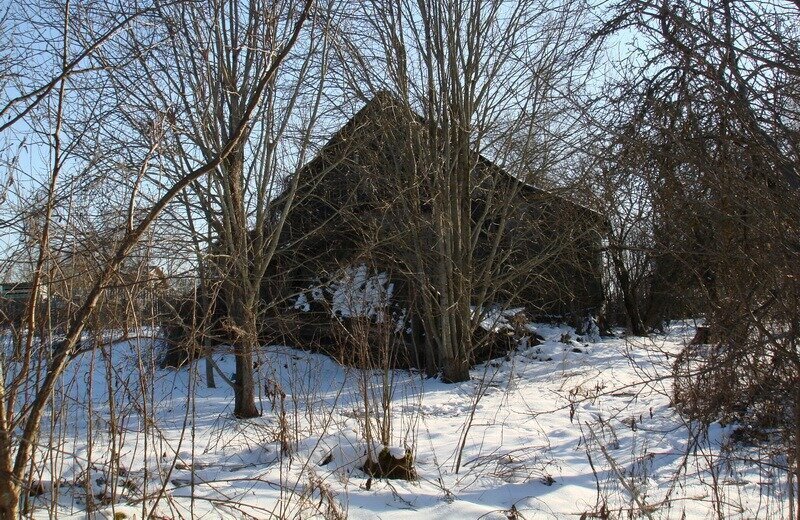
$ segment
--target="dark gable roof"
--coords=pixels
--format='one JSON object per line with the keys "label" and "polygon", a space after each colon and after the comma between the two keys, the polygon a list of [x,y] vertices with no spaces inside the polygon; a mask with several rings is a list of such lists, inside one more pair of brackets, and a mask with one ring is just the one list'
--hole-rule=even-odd
{"label": "dark gable roof", "polygon": [[[355,132],[369,131],[370,125],[374,124],[373,114],[380,114],[395,109],[406,110],[406,106],[388,91],[378,91],[371,100],[366,103],[337,131],[331,136],[327,142],[311,160],[302,168],[301,172],[315,169],[325,158],[326,152],[346,144],[347,139]],[[477,154],[477,159],[480,164],[496,175],[503,176],[511,181],[519,184],[523,190],[533,195],[544,196],[558,200],[560,204],[565,204],[582,213],[585,212],[600,220],[605,219],[598,211],[576,202],[564,196],[524,182],[481,154]],[[426,122],[424,117],[412,111],[411,115],[422,125]]]}
{"label": "dark gable roof", "polygon": [[[346,140],[347,136],[352,135],[353,131],[373,121],[370,115],[374,113],[382,113],[392,108],[401,106],[395,97],[386,91],[378,91],[373,98],[362,106],[340,129],[336,131],[320,149],[314,157],[302,167],[300,171],[313,170],[324,158],[327,151],[339,146]],[[421,117],[420,120],[424,121]]]}

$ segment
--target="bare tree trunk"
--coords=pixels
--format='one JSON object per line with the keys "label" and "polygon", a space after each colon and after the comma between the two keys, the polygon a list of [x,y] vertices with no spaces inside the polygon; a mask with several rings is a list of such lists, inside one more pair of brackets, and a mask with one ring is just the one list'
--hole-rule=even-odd
{"label": "bare tree trunk", "polygon": [[255,328],[254,318],[246,307],[243,301],[235,304],[234,308],[229,315],[231,319],[236,320],[237,326],[242,328],[237,331],[238,337],[234,342],[236,377],[234,391],[235,398],[234,403],[234,415],[239,418],[253,418],[261,415],[255,403],[255,386],[253,364],[253,355],[257,342],[257,336]]}
{"label": "bare tree trunk", "polygon": [[0,447],[0,463],[4,464],[0,471],[0,520],[17,520],[19,516],[20,485],[16,481],[15,477],[10,466],[6,462],[11,460],[10,454],[8,454],[4,448],[5,442]]}
{"label": "bare tree trunk", "polygon": [[216,388],[216,383],[214,373],[212,354],[210,350],[210,346],[207,340],[204,340],[204,348],[206,349],[205,360],[205,373],[207,385],[208,388]]}
{"label": "bare tree trunk", "polygon": [[241,345],[237,348],[236,363],[236,378],[234,415],[238,418],[251,418],[260,416],[259,411],[255,404],[254,383],[252,357],[252,346]]}

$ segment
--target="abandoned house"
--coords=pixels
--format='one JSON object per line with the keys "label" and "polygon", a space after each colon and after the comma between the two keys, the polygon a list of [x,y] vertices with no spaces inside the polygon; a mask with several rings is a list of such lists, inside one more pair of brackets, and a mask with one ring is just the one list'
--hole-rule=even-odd
{"label": "abandoned house", "polygon": [[[381,92],[352,117],[301,171],[290,213],[281,234],[279,247],[262,290],[262,300],[273,303],[265,314],[263,328],[268,339],[301,346],[315,346],[354,361],[340,351],[353,337],[357,319],[372,324],[369,334],[387,336],[385,328],[399,347],[398,364],[422,364],[425,337],[419,318],[421,282],[418,274],[437,259],[425,257],[425,249],[434,247],[437,239],[431,223],[430,183],[426,181],[425,163],[411,141],[424,130],[424,120],[397,102],[392,96]],[[599,314],[604,301],[601,250],[605,223],[599,214],[566,198],[527,184],[477,153],[472,153],[470,207],[472,236],[470,255],[472,298],[475,330],[485,345],[481,353],[477,347],[474,359],[490,356],[492,341],[486,341],[487,332],[509,329],[514,314],[538,320],[571,320]],[[281,196],[274,205],[281,208]],[[495,323],[486,323],[494,315]]]}

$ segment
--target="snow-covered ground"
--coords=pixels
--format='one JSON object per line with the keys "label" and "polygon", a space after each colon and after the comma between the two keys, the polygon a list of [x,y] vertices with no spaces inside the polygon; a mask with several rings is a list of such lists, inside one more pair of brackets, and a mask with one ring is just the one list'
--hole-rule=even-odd
{"label": "snow-covered ground", "polygon": [[[192,370],[156,370],[153,350],[146,341],[118,344],[102,352],[86,353],[70,368],[54,406],[55,414],[41,437],[35,477],[45,492],[34,499],[36,517],[47,518],[57,509],[60,518],[85,518],[87,491],[98,517],[140,519],[151,514],[156,518],[500,518],[784,518],[790,515],[785,473],[749,459],[771,460],[755,448],[733,448],[729,438],[735,426],[703,428],[685,423],[670,405],[670,364],[695,329],[691,322],[673,326],[666,335],[645,339],[615,338],[583,343],[569,327],[536,326],[547,342],[473,368],[471,381],[449,385],[410,371],[365,372],[337,365],[325,356],[278,346],[265,347],[259,354],[260,390],[263,416],[250,421],[232,418],[232,390],[217,376],[218,389],[206,388],[201,362]],[[417,479],[412,481],[371,479],[359,469],[367,458],[368,439],[379,440],[382,424],[397,454],[413,449]],[[215,357],[224,374],[233,373],[234,357],[222,354]]]}

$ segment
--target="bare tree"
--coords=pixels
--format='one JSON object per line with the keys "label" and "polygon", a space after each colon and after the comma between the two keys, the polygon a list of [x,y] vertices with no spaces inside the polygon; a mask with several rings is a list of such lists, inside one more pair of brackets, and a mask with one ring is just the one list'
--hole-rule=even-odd
{"label": "bare tree", "polygon": [[[649,283],[653,272],[653,216],[650,191],[642,166],[644,157],[647,153],[647,145],[630,138],[630,131],[625,131],[626,118],[633,105],[609,94],[603,102],[594,107],[594,112],[616,115],[623,122],[618,122],[608,115],[600,121],[590,119],[596,131],[589,147],[589,156],[584,166],[589,171],[588,180],[608,223],[607,257],[613,283],[609,294],[611,319],[624,319],[629,332],[638,336],[646,336],[649,326],[656,325],[648,321],[648,302],[652,302]],[[609,127],[614,127],[618,132],[608,132]]]}
{"label": "bare tree", "polygon": [[[392,206],[394,229],[390,236],[405,237],[395,245],[398,270],[407,275],[417,294],[429,353],[428,370],[442,369],[443,379],[452,382],[468,379],[470,362],[477,346],[472,336],[492,304],[510,304],[538,281],[558,283],[554,259],[577,244],[580,231],[563,229],[562,241],[544,240],[545,220],[556,215],[546,192],[529,189],[565,165],[564,144],[572,132],[569,99],[581,81],[576,52],[585,5],[577,1],[554,6],[537,2],[483,4],[479,2],[402,1],[366,3],[356,16],[369,27],[370,34],[353,62],[370,64],[364,76],[353,75],[356,85],[389,90],[398,101],[393,121],[407,121],[392,142],[402,165],[389,179],[396,196]],[[540,230],[539,241],[522,231],[526,222]],[[525,254],[524,250],[538,242],[538,255]],[[483,155],[506,167],[507,172],[491,164]]]}
{"label": "bare tree", "polygon": [[[211,2],[162,8],[157,18],[167,31],[168,44],[132,64],[130,77],[120,78],[115,90],[119,99],[132,93],[135,101],[128,117],[133,120],[138,109],[162,115],[154,125],[168,137],[170,150],[163,155],[166,175],[179,178],[217,153],[242,122],[247,107],[255,103],[255,111],[235,151],[215,169],[191,184],[191,190],[183,196],[183,206],[190,211],[193,224],[190,230],[204,247],[202,272],[207,275],[206,287],[219,286],[216,308],[223,315],[221,325],[237,356],[234,415],[244,418],[258,416],[253,375],[253,354],[259,341],[260,320],[265,304],[261,299],[262,285],[291,203],[276,208],[270,203],[287,177],[306,161],[306,151],[313,140],[312,132],[319,117],[327,66],[326,26],[331,23],[333,6],[317,5],[312,21],[304,29],[300,44],[286,56],[261,95],[259,79],[272,64],[276,53],[295,30],[294,23],[305,7],[294,2]],[[128,55],[142,54],[149,43],[133,32],[125,41]],[[139,142],[146,143],[152,130],[147,124],[133,127]],[[114,56],[102,56],[102,64],[113,63]]]}
{"label": "bare tree", "polygon": [[[115,248],[106,258],[71,321],[61,340],[54,344],[46,357],[34,360],[33,352],[28,349],[23,352],[23,362],[12,362],[4,355],[2,362],[3,375],[0,379],[0,518],[14,519],[18,517],[20,499],[38,439],[44,414],[58,381],[66,368],[79,352],[83,333],[92,314],[106,289],[129,254],[171,201],[193,182],[224,163],[239,146],[265,93],[275,76],[282,61],[297,42],[302,28],[310,15],[312,3],[308,1],[296,15],[286,22],[291,29],[280,46],[274,48],[269,62],[257,71],[253,96],[243,105],[238,123],[231,127],[216,152],[198,163],[181,177],[162,187],[159,193],[154,193],[142,212],[129,212],[126,226]],[[68,69],[72,61],[68,57],[71,47],[68,28],[72,25],[72,12],[68,3],[62,10],[61,26],[53,29],[62,33],[61,58],[55,83],[63,94],[69,83]],[[65,163],[65,158],[57,161],[47,174],[44,184],[50,186],[47,197],[52,197],[59,187],[59,170]],[[61,109],[66,98],[59,93],[53,106],[57,107],[51,120],[55,128],[59,127],[67,112]],[[146,170],[159,149],[156,145],[151,154],[142,161],[140,168]],[[129,207],[136,207],[139,194],[135,189],[130,197]],[[44,250],[47,246],[47,234],[43,229],[39,246]],[[33,368],[37,371],[37,378],[28,378]],[[48,211],[46,222],[51,218],[52,213]]]}
{"label": "bare tree", "polygon": [[653,218],[652,233],[654,268],[650,293],[691,294],[690,302],[706,316],[707,335],[697,337],[696,343],[711,343],[711,348],[690,346],[676,365],[676,399],[687,414],[707,422],[716,420],[737,421],[748,427],[779,428],[795,482],[800,482],[800,446],[797,384],[800,371],[796,335],[798,238],[795,223],[800,215],[796,190],[800,187],[800,156],[798,152],[797,70],[800,60],[795,20],[799,10],[796,2],[756,3],[726,0],[718,2],[703,2],[618,4],[611,20],[597,33],[604,36],[622,27],[634,27],[641,36],[642,46],[635,82],[622,86],[634,109],[616,135],[625,146],[642,150],[637,176],[645,182]]}

